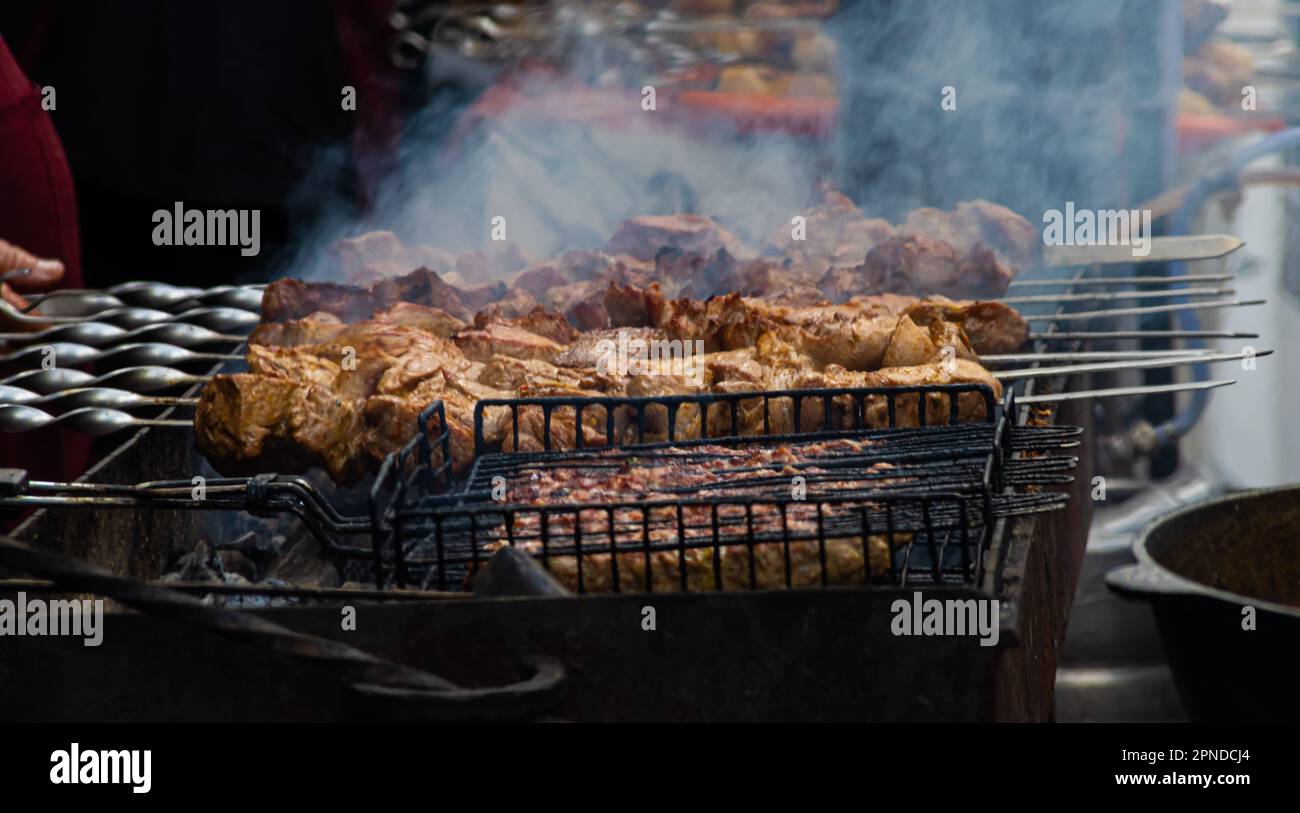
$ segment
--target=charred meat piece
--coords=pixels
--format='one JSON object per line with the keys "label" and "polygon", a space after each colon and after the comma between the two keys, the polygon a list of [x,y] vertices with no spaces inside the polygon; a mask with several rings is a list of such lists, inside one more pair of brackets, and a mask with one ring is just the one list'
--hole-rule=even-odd
{"label": "charred meat piece", "polygon": [[693,214],[670,215],[650,215],[635,217],[623,222],[605,246],[605,251],[610,254],[625,254],[637,260],[652,261],[663,248],[677,249],[687,253],[708,257],[723,249],[735,257],[748,256],[749,252],[735,236],[710,218]]}
{"label": "charred meat piece", "polygon": [[268,285],[264,292],[262,302],[262,322],[284,322],[306,318],[316,313],[327,313],[345,322],[354,322],[369,318],[376,310],[370,289],[327,282],[308,282],[292,278],[283,278]]}
{"label": "charred meat piece", "polygon": [[1023,346],[1028,336],[1028,323],[1012,308],[999,302],[954,302],[938,296],[916,302],[904,311],[917,323],[932,328],[939,322],[950,322],[960,325],[976,352],[982,354],[996,354],[1013,352]]}
{"label": "charred meat piece", "polygon": [[536,308],[542,307],[531,293],[521,288],[515,287],[509,287],[501,298],[481,308],[476,316],[480,314],[486,314],[502,318],[519,318],[525,316]]}
{"label": "charred meat piece", "polygon": [[474,325],[476,329],[483,329],[494,322],[513,326],[547,338],[557,343],[567,345],[577,340],[582,334],[572,326],[562,314],[549,312],[542,306],[538,305],[525,314],[515,317],[504,316],[498,310],[490,309],[481,312],[475,316]]}
{"label": "charred meat piece", "polygon": [[416,328],[442,338],[447,338],[466,327],[465,323],[438,308],[406,302],[400,302],[374,314],[373,320],[383,324]]}
{"label": "charred meat piece", "polygon": [[1029,267],[1041,259],[1042,241],[1041,236],[1032,224],[1007,208],[985,200],[976,200],[959,203],[951,213],[927,207],[912,211],[898,231],[906,236],[925,237],[944,241],[955,247],[959,253],[965,255],[982,246],[993,251],[1001,262],[1015,268]]}
{"label": "charred meat piece", "polygon": [[520,272],[513,281],[512,287],[526,290],[540,301],[554,288],[582,281],[611,279],[623,283],[648,284],[653,270],[650,263],[637,260],[627,255],[616,256],[597,251],[568,251],[554,259],[533,265]]}
{"label": "charred meat piece", "polygon": [[592,279],[550,289],[542,300],[543,306],[548,310],[563,314],[569,323],[580,330],[591,330],[609,327],[609,317],[605,309],[604,296],[607,283],[602,279]]}
{"label": "charred meat piece", "polygon": [[958,295],[955,289],[961,284],[959,259],[956,249],[948,242],[924,237],[905,236],[889,238],[877,245],[867,254],[864,262],[859,268],[863,293],[895,292],[901,294],[924,295],[930,293],[950,293]]}
{"label": "charred meat piece", "polygon": [[796,240],[794,224],[784,224],[769,235],[764,244],[764,255],[789,257],[795,266],[803,268],[811,275],[821,276],[829,267],[858,265],[875,245],[894,234],[893,227],[885,220],[866,217],[850,199],[824,180],[814,185],[807,208],[802,211],[804,235]]}
{"label": "charred meat piece", "polygon": [[867,256],[863,263],[850,269],[839,267],[830,269],[818,282],[819,289],[833,301],[842,301],[846,296],[890,293],[919,296],[938,295],[961,297],[1000,296],[1014,275],[996,253],[981,243],[963,255],[949,242],[918,236],[900,236],[881,241]]}
{"label": "charred meat piece", "polygon": [[457,259],[450,253],[431,246],[422,245],[406,246],[392,231],[374,231],[352,238],[341,239],[330,245],[327,251],[337,265],[341,278],[355,285],[367,285],[382,279],[404,275],[414,268],[425,267],[444,274],[452,272]]}
{"label": "charred meat piece", "polygon": [[324,467],[336,482],[347,483],[356,480],[368,465],[363,453],[366,427],[362,418],[363,400],[342,398],[325,385],[261,375],[242,374],[215,376],[205,387],[195,412],[196,444],[216,468],[231,474],[251,474],[268,471],[301,471],[316,465]]}
{"label": "charred meat piece", "polygon": [[318,343],[332,338],[345,328],[346,324],[334,314],[323,312],[315,312],[306,317],[282,322],[262,322],[253,330],[248,339],[249,343],[270,346],[289,347],[298,345]]}
{"label": "charred meat piece", "polygon": [[267,322],[282,322],[305,317],[313,313],[323,311],[334,315],[346,322],[355,322],[371,318],[375,313],[402,302],[436,307],[463,321],[471,321],[474,312],[465,305],[462,293],[471,301],[485,305],[507,293],[504,285],[494,285],[472,291],[463,291],[444,281],[437,273],[426,268],[420,268],[405,275],[381,280],[368,287],[349,286],[330,283],[309,283],[289,278],[281,279],[267,286],[262,300],[262,321]]}
{"label": "charred meat piece", "polygon": [[508,356],[514,358],[551,360],[562,350],[563,346],[550,339],[516,326],[499,322],[489,322],[484,328],[461,331],[452,338],[467,358],[484,363],[495,356]]}

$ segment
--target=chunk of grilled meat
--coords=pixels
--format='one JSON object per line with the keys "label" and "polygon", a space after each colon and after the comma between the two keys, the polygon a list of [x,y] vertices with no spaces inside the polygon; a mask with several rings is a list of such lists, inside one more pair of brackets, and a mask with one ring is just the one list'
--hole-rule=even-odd
{"label": "chunk of grilled meat", "polygon": [[1022,347],[1027,340],[1029,330],[1027,322],[1012,308],[1002,303],[981,301],[967,302],[950,301],[942,297],[930,297],[911,304],[904,311],[915,323],[935,329],[937,322],[950,322],[960,325],[976,352],[982,354],[999,354],[1012,352]]}
{"label": "chunk of grilled meat", "polygon": [[[195,414],[197,447],[220,470],[234,472],[299,470],[314,465],[323,466],[338,483],[353,483],[371,465],[415,436],[415,415],[435,399],[445,401],[455,451],[464,462],[472,459],[472,411],[474,402],[486,392],[499,396],[507,393],[476,384],[483,366],[468,359],[454,343],[420,329],[371,321],[350,325],[326,342],[292,347],[248,346],[249,374],[215,376],[204,389]],[[394,400],[407,402],[410,409],[394,409]]]}
{"label": "chunk of grilled meat", "polygon": [[832,268],[817,282],[820,291],[834,301],[841,301],[853,295],[873,295],[887,292],[906,295],[991,296],[1003,294],[1014,274],[991,249],[981,244],[963,253],[946,241],[921,236],[899,235],[881,241],[868,254],[862,263],[852,268]]}
{"label": "chunk of grilled meat", "polygon": [[1038,262],[1042,255],[1042,239],[1037,229],[1025,219],[1003,206],[984,200],[960,202],[951,213],[927,207],[911,211],[899,231],[902,235],[921,236],[948,242],[964,255],[982,246],[994,251],[999,259],[1015,268],[1025,268]]}
{"label": "chunk of grilled meat", "polygon": [[439,308],[407,302],[399,302],[374,314],[373,321],[384,324],[417,328],[442,338],[448,338],[467,326],[464,322]]}
{"label": "chunk of grilled meat", "polygon": [[300,319],[294,319],[283,322],[261,322],[252,332],[247,339],[250,344],[285,347],[322,342],[331,338],[346,328],[346,323],[334,314],[318,311]]}
{"label": "chunk of grilled meat", "polygon": [[549,312],[539,304],[526,313],[515,317],[508,317],[493,307],[477,313],[474,320],[474,327],[480,330],[485,329],[490,323],[501,323],[520,328],[560,344],[569,344],[577,340],[581,333],[573,327],[561,313]]}
{"label": "chunk of grilled meat", "polygon": [[1006,353],[1021,347],[1028,337],[1028,324],[1013,308],[996,302],[960,302],[938,297],[924,299],[888,294],[854,297],[841,304],[792,307],[732,294],[701,301],[685,299],[666,300],[655,284],[645,289],[612,285],[606,291],[605,305],[614,326],[654,327],[677,339],[702,339],[709,352],[753,345],[760,334],[774,331],[819,363],[837,363],[850,369],[871,370],[882,366],[883,356],[901,315],[906,315],[938,336],[952,334],[943,321],[960,327],[970,342],[953,334],[958,348],[968,345],[976,353]]}
{"label": "chunk of grilled meat", "polygon": [[692,214],[650,215],[635,217],[623,222],[605,246],[605,251],[610,254],[625,254],[638,260],[653,260],[662,249],[667,248],[707,257],[713,255],[720,249],[724,249],[734,256],[743,257],[750,253],[736,237],[709,217]]}
{"label": "chunk of grilled meat", "polygon": [[562,346],[548,338],[510,324],[493,321],[487,323],[482,329],[464,330],[452,338],[468,358],[478,361],[488,361],[493,357],[502,355],[517,358],[550,360],[562,351]]}
{"label": "chunk of grilled meat", "polygon": [[807,208],[800,213],[804,220],[804,239],[795,239],[792,223],[783,224],[766,239],[762,252],[768,256],[790,257],[795,265],[805,269],[814,276],[821,276],[829,267],[857,265],[876,244],[894,235],[894,228],[884,219],[866,217],[851,200],[825,181],[818,181],[813,188]]}
{"label": "chunk of grilled meat", "polygon": [[316,312],[330,313],[346,322],[355,322],[369,319],[378,312],[403,302],[436,307],[463,321],[471,321],[474,311],[465,304],[467,300],[479,308],[506,295],[505,285],[495,285],[469,291],[459,289],[443,280],[437,273],[426,268],[421,268],[403,276],[383,279],[367,287],[320,282],[310,283],[290,278],[278,280],[267,286],[262,299],[262,322],[282,322],[302,318]]}
{"label": "chunk of grilled meat", "polygon": [[[348,325],[332,313],[316,312],[305,317],[284,322],[261,322],[248,337],[251,344],[285,347],[318,344],[332,339],[347,329]],[[442,338],[446,338],[466,327],[465,323],[438,308],[403,302],[399,302],[388,308],[375,313],[371,321],[381,324],[416,328]]]}
{"label": "chunk of grilled meat", "polygon": [[261,472],[297,472],[317,465],[325,468],[336,482],[349,483],[360,477],[368,463],[364,454],[366,433],[363,417],[364,399],[346,399],[335,394],[328,385],[257,374],[216,375],[204,389],[195,413],[195,445],[219,470],[232,475],[249,475]]}

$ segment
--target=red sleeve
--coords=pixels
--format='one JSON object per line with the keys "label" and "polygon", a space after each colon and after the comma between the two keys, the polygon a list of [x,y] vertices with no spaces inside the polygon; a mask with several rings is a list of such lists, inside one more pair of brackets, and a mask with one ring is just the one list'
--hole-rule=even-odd
{"label": "red sleeve", "polygon": [[[0,38],[0,237],[41,257],[58,258],[66,265],[63,287],[83,287],[75,194],[67,160],[47,111],[42,108],[40,91],[26,78],[4,42]],[[70,480],[84,472],[90,458],[90,438],[81,434],[53,428],[17,435],[0,433],[0,464],[26,468],[33,478]],[[0,369],[5,376],[14,371]]]}
{"label": "red sleeve", "polygon": [[39,256],[60,259],[66,267],[65,287],[81,287],[82,280],[75,192],[67,160],[48,113],[42,107],[41,90],[26,78],[4,41],[0,38],[0,191],[0,237]]}

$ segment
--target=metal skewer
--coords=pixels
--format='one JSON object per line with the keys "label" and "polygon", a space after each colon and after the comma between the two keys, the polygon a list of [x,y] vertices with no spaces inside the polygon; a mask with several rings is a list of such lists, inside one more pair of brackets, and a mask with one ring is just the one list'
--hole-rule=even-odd
{"label": "metal skewer", "polygon": [[1002,298],[996,301],[1009,305],[1079,301],[1106,301],[1167,298],[1194,296],[1226,296],[1236,294],[1235,290],[1222,288],[1190,288],[1160,291],[1115,291],[1084,293],[1027,295]]}
{"label": "metal skewer", "polygon": [[1088,331],[1030,332],[1027,339],[1048,341],[1053,340],[1091,340],[1102,341],[1132,339],[1259,339],[1259,334],[1251,332],[1215,330],[1128,330],[1106,331]]}
{"label": "metal skewer", "polygon": [[187,420],[138,418],[120,410],[97,408],[83,408],[55,416],[33,407],[22,405],[0,405],[0,431],[8,433],[20,433],[54,425],[65,425],[77,431],[94,436],[106,435],[125,429],[145,427],[192,427],[192,421]]}
{"label": "metal skewer", "polygon": [[1017,397],[1016,402],[1020,404],[1036,404],[1121,396],[1143,396],[1153,394],[1208,390],[1233,384],[1237,380],[1214,380],[1202,382],[1193,382],[1159,385],[1147,385],[1051,394],[1043,394]]}
{"label": "metal skewer", "polygon": [[1146,276],[1120,277],[1032,279],[1018,278],[1010,282],[1008,287],[1072,287],[1098,285],[1103,286],[1136,285],[1159,285],[1193,283],[1218,283],[1233,280],[1233,274],[1224,274],[1196,274],[1176,276]]}
{"label": "metal skewer", "polygon": [[1208,301],[1125,308],[1110,309],[1049,315],[1026,315],[1022,317],[1031,322],[1042,322],[1079,321],[1102,317],[1170,312],[1185,310],[1215,309],[1265,304],[1267,300],[1242,300]]}
{"label": "metal skewer", "polygon": [[[137,328],[148,324],[170,322],[191,323],[217,331],[250,330],[261,320],[258,313],[237,308],[209,307],[194,308],[178,314],[147,308],[119,307],[88,314],[97,321],[108,322],[127,328]],[[32,315],[21,313],[7,302],[0,301],[0,309],[11,323],[29,324],[39,329],[61,324],[72,324],[85,321],[87,316]]]}
{"label": "metal skewer", "polygon": [[[102,309],[129,306],[166,309],[189,302],[212,306],[232,307],[247,310],[259,310],[264,286],[258,285],[231,286],[226,285],[210,288],[184,287],[155,282],[137,281],[119,284],[103,290],[85,289],[62,289],[27,298],[32,308],[55,299],[89,314]],[[61,303],[60,309],[66,306]]]}
{"label": "metal skewer", "polygon": [[1117,351],[1091,351],[1069,352],[1019,353],[981,355],[977,358],[983,364],[1028,363],[1054,361],[1113,361],[1168,357],[1188,358],[1207,355],[1217,351],[1211,349],[1198,348],[1192,349]]}
{"label": "metal skewer", "polygon": [[245,356],[238,354],[206,353],[193,351],[173,345],[160,343],[140,343],[121,345],[106,349],[102,349],[80,344],[61,342],[47,345],[31,345],[7,354],[0,355],[0,363],[17,363],[48,358],[52,349],[54,358],[60,365],[72,365],[110,361],[123,361],[132,365],[148,364],[169,365],[199,362],[242,361]]}
{"label": "metal skewer", "polygon": [[146,396],[120,389],[97,387],[68,389],[44,395],[19,387],[8,385],[0,385],[0,405],[17,405],[36,406],[53,405],[69,408],[99,407],[117,409],[126,409],[144,407],[195,406],[198,398]]}
{"label": "metal skewer", "polygon": [[219,333],[197,325],[177,322],[166,322],[152,323],[130,330],[109,323],[92,321],[57,325],[40,331],[15,333],[0,333],[0,342],[23,344],[49,343],[56,341],[66,341],[99,347],[111,343],[149,339],[179,346],[189,346],[216,343],[241,343],[247,339],[243,335]]}
{"label": "metal skewer", "polygon": [[1230,235],[1194,235],[1190,236],[1166,236],[1149,238],[1148,252],[1141,256],[1136,256],[1131,245],[1068,246],[1064,245],[1045,246],[1043,250],[1044,263],[1049,266],[1085,266],[1101,264],[1126,264],[1200,260],[1217,258],[1233,252],[1244,245],[1243,241]]}
{"label": "metal skewer", "polygon": [[95,387],[112,384],[136,392],[150,392],[207,382],[212,377],[207,375],[194,375],[163,366],[141,366],[117,369],[97,376],[79,370],[68,368],[43,369],[26,371],[0,380],[0,384],[21,387],[45,394],[78,387]]}
{"label": "metal skewer", "polygon": [[1271,355],[1273,350],[1261,350],[1235,353],[1208,354],[1197,356],[1181,356],[1174,358],[1163,358],[1095,363],[1037,368],[1022,368],[994,372],[993,376],[1001,380],[1016,380],[1129,369],[1153,369],[1256,358]]}

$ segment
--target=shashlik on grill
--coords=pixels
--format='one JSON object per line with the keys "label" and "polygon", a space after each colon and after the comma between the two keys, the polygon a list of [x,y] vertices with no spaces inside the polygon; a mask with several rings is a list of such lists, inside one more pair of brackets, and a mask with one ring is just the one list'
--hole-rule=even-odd
{"label": "shashlik on grill", "polygon": [[[523,267],[511,281],[458,286],[428,267],[361,286],[282,279],[265,289],[262,322],[250,337],[249,374],[217,377],[206,387],[196,413],[198,447],[223,471],[294,470],[322,464],[338,482],[350,482],[411,437],[419,411],[436,399],[445,404],[456,467],[473,460],[473,411],[476,401],[490,398],[609,395],[635,396],[967,382],[1000,388],[975,355],[1015,350],[1029,333],[1024,319],[1006,305],[901,295],[897,291],[1002,290],[1011,275],[1006,263],[1033,261],[1033,228],[1011,212],[983,201],[961,204],[952,213],[918,210],[899,228],[868,219],[846,198],[823,184],[804,214],[805,240],[770,239],[759,256],[715,221],[699,215],[647,216],[627,220],[601,251],[570,251],[550,262]],[[599,351],[620,340],[621,329],[642,342],[703,343],[693,375],[644,365],[629,373],[607,369]],[[395,238],[368,235],[335,247],[338,256],[362,261],[364,277],[385,254],[402,248]],[[726,434],[729,416],[710,414],[677,426],[677,437]],[[541,449],[542,417],[538,409],[524,409],[517,447]],[[516,434],[496,412],[487,416],[486,439],[497,448],[515,448]],[[584,443],[604,443],[605,415],[584,411]],[[560,410],[552,428],[558,446],[574,445],[574,418]],[[959,399],[959,420],[984,414],[985,404],[974,394]],[[762,416],[742,408],[738,432],[762,432]],[[831,422],[850,428],[856,405],[834,404]],[[882,425],[884,402],[864,405],[866,425]],[[916,397],[899,405],[901,423],[918,421]],[[947,418],[949,404],[936,394],[925,414]],[[825,410],[803,410],[804,430],[824,420]],[[793,428],[793,408],[770,417],[773,425]],[[474,255],[468,265],[480,272],[499,259]],[[921,228],[953,242],[914,235]],[[614,416],[621,434],[631,417]],[[472,275],[457,262],[458,279]],[[860,260],[854,269],[835,264]]]}
{"label": "shashlik on grill", "polygon": [[[529,396],[647,395],[981,382],[1000,392],[999,383],[976,361],[975,352],[1005,349],[1023,342],[1025,324],[1013,310],[994,303],[957,303],[900,297],[859,298],[837,306],[791,308],[733,294],[708,300],[664,300],[656,288],[609,285],[603,305],[620,323],[618,328],[578,333],[558,316],[539,308],[517,318],[484,311],[463,328],[439,308],[417,303],[397,303],[354,325],[325,314],[259,327],[248,347],[249,374],[216,376],[205,389],[196,412],[197,445],[220,470],[232,472],[299,469],[322,464],[338,482],[350,482],[412,436],[419,411],[436,399],[447,408],[454,464],[464,467],[473,459],[473,407],[479,399]],[[651,364],[623,373],[602,363],[600,341],[617,342],[620,328],[641,341],[703,341],[697,375]],[[338,285],[315,290],[287,280],[268,289],[267,301],[285,303],[285,290],[325,291],[333,299],[313,298],[311,306],[356,304],[359,295]],[[517,449],[542,449],[542,417],[538,409],[523,409]],[[506,449],[517,448],[505,415],[488,412],[487,441]],[[556,410],[551,435],[558,449],[575,445],[572,410]],[[605,415],[594,409],[584,413],[584,444],[604,444]],[[740,434],[762,432],[761,408],[740,409]],[[959,398],[959,421],[983,415],[984,402],[973,394]],[[853,426],[855,404],[832,404],[832,422],[837,429]],[[948,419],[947,397],[935,394],[927,401],[927,414],[935,424]],[[729,415],[706,415],[706,435],[729,433]],[[793,428],[793,407],[769,415],[771,431]],[[897,419],[902,424],[917,422],[915,398],[899,400]],[[885,425],[884,402],[866,404],[865,425]],[[699,415],[678,424],[676,438],[700,436]],[[803,409],[801,429],[821,428],[823,409]],[[625,432],[633,416],[616,415],[619,433]],[[667,431],[651,422],[650,433]]]}
{"label": "shashlik on grill", "polygon": [[[465,321],[487,304],[496,304],[509,316],[520,316],[539,303],[565,315],[577,329],[606,328],[600,306],[608,282],[644,286],[657,281],[667,297],[703,298],[729,293],[778,299],[785,304],[811,304],[828,299],[836,303],[856,295],[894,293],[957,298],[988,298],[1002,295],[1016,270],[1039,262],[1042,241],[1031,223],[1001,206],[984,201],[964,202],[948,213],[935,209],[917,209],[899,226],[865,215],[847,198],[825,183],[816,185],[800,222],[784,223],[753,249],[712,218],[691,214],[634,217],[624,222],[600,250],[570,251],[548,260],[530,263],[511,243],[490,255],[474,252],[457,257],[427,246],[407,247],[390,233],[376,232],[337,242],[331,250],[337,261],[334,277],[375,284],[374,296],[382,302],[428,301],[397,289],[403,286],[437,285],[438,306]],[[269,322],[304,316],[315,310],[300,292],[288,292],[287,299],[305,307],[289,315],[275,302],[264,310]],[[412,280],[393,286],[394,271],[418,267],[437,272],[438,282]],[[367,314],[385,306],[373,303]]]}

